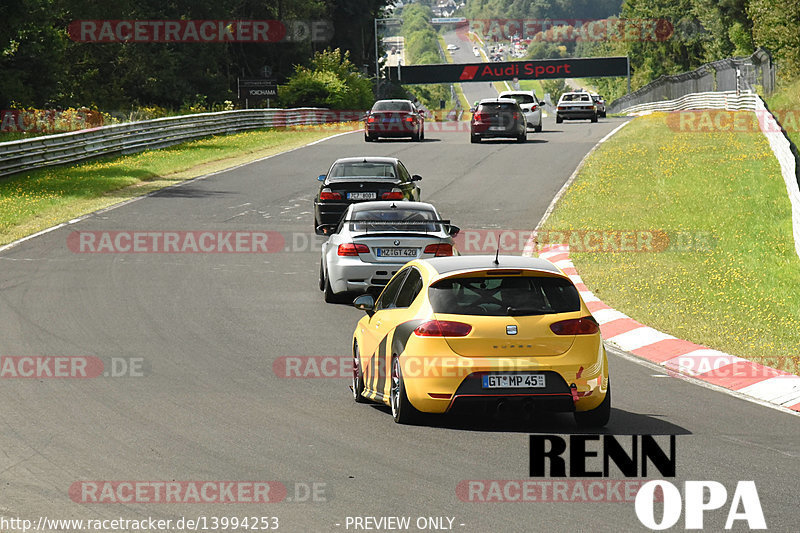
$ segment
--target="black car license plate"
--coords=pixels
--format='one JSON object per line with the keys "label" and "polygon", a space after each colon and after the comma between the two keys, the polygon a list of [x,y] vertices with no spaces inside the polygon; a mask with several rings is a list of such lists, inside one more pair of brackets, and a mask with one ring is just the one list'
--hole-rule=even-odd
{"label": "black car license plate", "polygon": [[354,192],[352,193],[347,193],[347,199],[356,200],[372,200],[376,199],[376,192]]}

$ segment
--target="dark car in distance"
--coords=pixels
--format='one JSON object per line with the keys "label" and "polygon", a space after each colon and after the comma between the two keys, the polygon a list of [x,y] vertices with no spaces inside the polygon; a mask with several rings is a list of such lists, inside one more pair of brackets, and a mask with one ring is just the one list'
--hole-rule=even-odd
{"label": "dark car in distance", "polygon": [[329,234],[337,225],[349,205],[357,202],[381,200],[412,201],[420,201],[420,189],[416,183],[423,178],[418,175],[411,175],[404,165],[399,159],[391,157],[371,157],[353,157],[338,159],[332,165],[327,174],[318,176],[320,183],[319,191],[314,200],[314,227],[317,234]]}
{"label": "dark car in distance", "polygon": [[378,100],[365,117],[365,124],[364,137],[367,142],[375,141],[382,137],[387,138],[396,138],[409,137],[414,141],[420,141],[424,139],[424,114],[409,100],[394,99],[390,100]]}
{"label": "dark car in distance", "polygon": [[473,116],[470,123],[470,139],[472,143],[478,143],[484,138],[514,138],[519,142],[525,142],[527,137],[527,126],[525,116],[517,101],[511,98],[482,99],[473,110]]}

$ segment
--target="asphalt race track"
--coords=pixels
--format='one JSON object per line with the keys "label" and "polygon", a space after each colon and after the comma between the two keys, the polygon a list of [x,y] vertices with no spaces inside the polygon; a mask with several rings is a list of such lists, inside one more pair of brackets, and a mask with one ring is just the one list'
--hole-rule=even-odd
{"label": "asphalt race track", "polygon": [[[459,47],[457,50],[453,50],[449,52],[455,63],[474,63],[483,62],[483,57],[476,57],[472,51],[473,43],[470,41],[461,39],[461,34],[452,31],[444,34],[443,37],[447,45],[453,44]],[[468,102],[471,106],[476,102],[485,98],[495,98],[499,95],[492,82],[470,82],[460,84]],[[538,95],[541,99],[544,95]]]}
{"label": "asphalt race track", "polygon": [[[90,356],[138,361],[142,369],[132,376],[85,379],[2,379],[0,515],[33,518],[171,518],[207,516],[278,516],[281,532],[348,531],[347,516],[452,517],[454,530],[468,532],[562,531],[646,531],[635,515],[633,503],[481,503],[460,501],[455,489],[462,480],[529,480],[528,433],[569,434],[576,430],[570,415],[546,416],[532,424],[487,418],[436,418],[421,426],[397,426],[386,409],[352,402],[348,378],[286,378],[276,376],[272,363],[281,356],[349,356],[351,332],[362,313],[344,305],[326,305],[317,286],[319,255],[312,231],[312,197],[317,189],[316,177],[337,157],[363,154],[397,156],[422,177],[422,197],[463,228],[531,229],[586,152],[623,119],[557,125],[548,117],[542,134],[530,134],[525,145],[499,140],[470,145],[467,131],[438,132],[429,126],[425,142],[392,141],[366,144],[361,133],[349,134],[173,188],[86,219],[22,243],[0,254],[0,356]],[[609,434],[676,435],[677,486],[687,479],[720,481],[732,496],[738,480],[754,480],[770,531],[797,531],[800,427],[795,416],[719,393],[610,353],[614,398]],[[85,481],[279,481],[289,490],[285,501],[269,504],[74,503],[68,491],[74,482]],[[276,253],[75,253],[66,244],[72,231],[134,231],[279,231],[286,237],[285,249]],[[728,504],[721,511],[706,513],[706,530],[723,530]],[[316,482],[318,501],[307,501],[307,489]],[[623,478],[612,466],[611,479]]]}

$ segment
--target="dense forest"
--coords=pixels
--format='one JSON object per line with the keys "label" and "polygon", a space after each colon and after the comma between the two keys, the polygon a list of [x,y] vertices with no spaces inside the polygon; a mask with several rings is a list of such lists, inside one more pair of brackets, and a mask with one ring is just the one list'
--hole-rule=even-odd
{"label": "dense forest", "polygon": [[[281,101],[310,104],[317,94],[327,94],[321,105],[367,100],[369,95],[358,73],[370,78],[375,60],[373,20],[391,14],[392,0],[118,0],[110,3],[83,0],[13,0],[0,3],[0,109],[27,107],[58,108],[86,106],[110,111],[151,105],[166,109],[207,109],[236,98],[236,78],[271,78],[284,85],[293,75],[302,78],[297,97]],[[749,54],[759,45],[771,51],[785,80],[800,76],[800,3],[796,0],[468,0],[458,14],[473,19],[501,18],[579,20],[612,18],[666,20],[673,30],[668,40],[545,40],[532,43],[528,51],[528,58],[628,55],[631,59],[633,90],[662,75],[688,71],[708,61]],[[228,41],[212,42],[106,42],[76,39],[73,30],[81,21],[220,21],[229,29],[241,21],[278,21],[293,29],[269,42]],[[407,51],[415,63],[440,62],[435,30],[429,23],[432,1],[424,0],[406,8],[402,31],[407,37]],[[598,86],[609,97],[619,96],[625,87],[618,79],[597,79]],[[297,30],[321,20],[329,28],[319,40]],[[332,75],[320,67],[330,64],[333,57],[340,57],[346,66]],[[332,56],[319,56],[320,51],[341,49]],[[445,88],[431,87],[438,101]],[[357,83],[358,87],[344,88],[339,85]]]}
{"label": "dense forest", "polygon": [[[77,0],[13,0],[0,3],[0,110],[15,107],[66,107],[89,106],[108,110],[151,105],[174,109],[196,104],[200,107],[236,98],[236,77],[259,78],[267,73],[281,84],[293,73],[296,65],[308,64],[315,52],[335,48],[349,51],[349,59],[357,69],[364,70],[374,63],[373,19],[380,16],[387,0],[116,0],[112,2]],[[199,21],[274,20],[284,22],[296,31],[278,42],[83,42],[72,39],[68,28],[77,21],[99,21],[104,20],[140,21],[191,20]],[[331,26],[328,38],[315,40],[303,33],[308,21],[323,21]]]}

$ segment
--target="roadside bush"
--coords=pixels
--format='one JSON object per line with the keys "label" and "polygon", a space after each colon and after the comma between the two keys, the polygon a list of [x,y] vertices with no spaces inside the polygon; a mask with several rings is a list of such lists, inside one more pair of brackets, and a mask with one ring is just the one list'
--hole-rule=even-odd
{"label": "roadside bush", "polygon": [[341,53],[339,49],[316,52],[308,67],[296,66],[295,72],[283,86],[279,87],[279,101],[283,107],[324,107],[334,109],[369,109],[374,99],[371,81],[360,74],[357,69],[349,60],[349,52]]}

